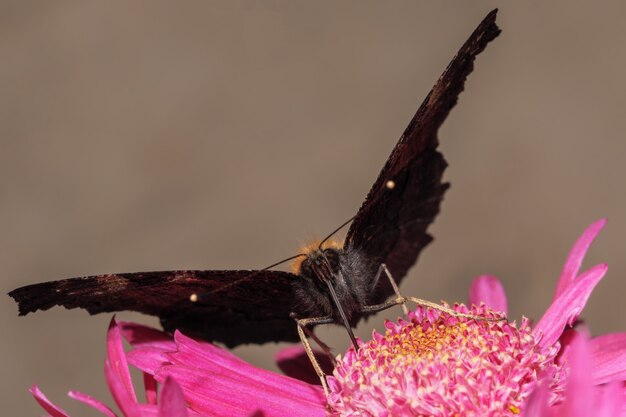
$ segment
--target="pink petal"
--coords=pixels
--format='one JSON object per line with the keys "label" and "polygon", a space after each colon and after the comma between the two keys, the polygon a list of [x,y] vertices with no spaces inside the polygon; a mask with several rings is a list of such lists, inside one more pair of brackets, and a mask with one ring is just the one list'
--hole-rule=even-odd
{"label": "pink petal", "polygon": [[287,416],[291,417],[325,415],[325,400],[322,389],[269,371],[256,368],[230,353],[207,342],[196,341],[176,332],[174,346],[160,335],[140,326],[125,325],[126,335],[136,348],[128,353],[128,361],[145,372],[155,375],[157,381],[163,382],[169,377],[173,377],[182,389],[188,402],[195,410],[214,416],[225,416],[248,415],[255,412],[262,412],[264,416]]}
{"label": "pink petal", "polygon": [[471,285],[469,296],[469,304],[478,306],[482,302],[493,310],[498,311],[502,311],[505,315],[508,313],[508,309],[506,295],[503,287],[500,281],[495,276],[487,275],[483,275],[476,278]]}
{"label": "pink petal", "polygon": [[124,386],[126,391],[130,396],[134,403],[137,403],[137,399],[132,382],[129,370],[125,351],[124,351],[120,327],[116,324],[114,316],[110,324],[107,335],[107,349],[108,363],[111,369],[116,375],[116,379],[120,381]]}
{"label": "pink petal", "polygon": [[590,246],[597,236],[607,223],[607,219],[600,219],[589,226],[579,238],[572,248],[567,258],[555,291],[554,300],[556,300],[561,294],[577,276],[585,255]]}
{"label": "pink petal", "polygon": [[[278,366],[285,374],[293,378],[315,385],[320,385],[320,380],[315,371],[303,347],[299,345],[295,345],[278,351],[275,359]],[[328,356],[321,352],[314,351],[317,360],[325,374],[332,374],[333,369],[333,365]]]}
{"label": "pink petal", "polygon": [[[307,384],[279,374],[270,371],[255,367],[230,353],[207,342],[200,342],[185,336],[179,332],[175,332],[175,339],[178,345],[178,351],[168,355],[171,362],[175,365],[181,365],[195,367],[211,372],[238,375],[252,381],[263,381],[263,383],[281,389],[286,385],[295,383],[299,387],[310,387],[314,392],[321,393],[321,389],[317,387],[311,387]],[[315,398],[323,398],[323,394],[321,397],[317,396]]]}
{"label": "pink petal", "polygon": [[182,391],[178,384],[171,378],[167,378],[164,383],[161,395],[159,409],[159,417],[187,417],[188,415],[185,402]]}
{"label": "pink petal", "polygon": [[148,404],[157,405],[157,383],[153,376],[153,375],[144,372],[143,375],[145,389],[146,397],[146,401]]}
{"label": "pink petal", "polygon": [[163,351],[157,348],[151,347],[145,348],[137,348],[127,353],[127,361],[135,367],[146,373],[153,375],[164,363],[168,363],[169,359]]}
{"label": "pink petal", "polygon": [[601,336],[592,339],[590,343],[593,367],[592,370],[592,376],[594,383],[598,385],[614,381],[626,381],[626,333],[615,333]]}
{"label": "pink petal", "polygon": [[594,409],[594,417],[614,417],[619,416],[623,406],[625,406],[622,383],[616,381],[597,388],[598,392],[596,406]]}
{"label": "pink petal", "polygon": [[[178,366],[165,366],[157,376],[158,380],[173,376],[180,385],[190,406],[195,410],[202,413],[230,416],[248,415],[257,411],[262,411],[266,417],[284,417],[325,416],[325,408],[323,402],[318,399],[316,387],[292,379],[288,381],[281,387],[272,387],[257,379],[247,379],[245,375],[223,374],[217,374],[197,369]],[[313,396],[314,400],[307,400],[306,394]]]}
{"label": "pink petal", "polygon": [[558,356],[555,358],[555,362],[560,366],[564,365],[564,358],[568,357],[572,342],[577,335],[577,331],[576,327],[573,327],[565,329],[559,338],[558,342],[560,345]]}
{"label": "pink petal", "polygon": [[122,333],[125,339],[135,348],[139,347],[144,348],[150,347],[159,349],[163,351],[176,351],[176,346],[171,335],[159,330],[150,327],[135,323],[127,322],[119,322],[118,324],[121,328]]}
{"label": "pink petal", "polygon": [[553,302],[547,310],[534,329],[534,334],[542,334],[539,344],[542,347],[552,346],[559,338],[567,324],[572,325],[577,318],[584,307],[595,286],[604,276],[608,268],[606,264],[601,264],[591,268],[580,276],[577,280],[571,282],[568,286]]}
{"label": "pink petal", "polygon": [[66,412],[49,401],[46,396],[42,393],[36,385],[33,385],[29,390],[37,402],[50,416],[55,417],[70,417]]}
{"label": "pink petal", "polygon": [[176,344],[175,354],[181,354],[181,346],[184,348],[183,351],[187,351],[192,355],[197,355],[202,359],[207,359],[211,362],[218,361],[224,366],[236,369],[240,366],[246,366],[257,369],[230,352],[214,345],[212,343],[199,341],[188,337],[176,330],[173,337]]}
{"label": "pink petal", "polygon": [[563,404],[563,415],[570,417],[588,417],[594,415],[592,412],[595,392],[592,385],[591,376],[591,359],[590,350],[585,334],[577,333],[571,341],[567,359],[567,363],[569,367],[569,372],[565,392],[565,400]]}
{"label": "pink petal", "polygon": [[125,417],[142,417],[137,404],[136,400],[128,390],[126,385],[120,378],[120,376],[116,369],[112,367],[110,362],[108,359],[105,363],[105,378],[112,396]]}
{"label": "pink petal", "polygon": [[159,411],[157,407],[158,406],[147,404],[138,404],[137,407],[141,416],[142,417],[162,417],[159,415]]}
{"label": "pink petal", "polygon": [[88,395],[78,391],[70,391],[67,395],[71,398],[84,403],[95,409],[101,413],[108,417],[117,417],[117,415],[107,406],[100,401]]}
{"label": "pink petal", "polygon": [[176,332],[175,337],[179,350],[168,355],[172,364],[164,366],[154,377],[159,381],[163,381],[169,376],[173,377],[182,388],[187,400],[195,411],[231,416],[246,415],[258,411],[264,412],[266,416],[324,416],[325,402],[321,388],[312,386],[303,382],[265,370],[256,368],[227,352],[208,343],[196,341]]}
{"label": "pink petal", "polygon": [[550,395],[550,391],[546,383],[539,385],[530,395],[524,406],[522,417],[550,417],[551,413],[548,401]]}

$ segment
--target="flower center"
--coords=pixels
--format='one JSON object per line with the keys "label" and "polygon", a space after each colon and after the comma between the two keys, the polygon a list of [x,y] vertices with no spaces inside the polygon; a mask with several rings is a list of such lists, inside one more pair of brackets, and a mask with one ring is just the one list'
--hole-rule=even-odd
{"label": "flower center", "polygon": [[[387,415],[394,416],[516,416],[521,406],[536,384],[538,375],[555,374],[558,370],[554,360],[558,347],[540,348],[525,318],[518,328],[515,323],[467,319],[419,306],[415,311],[410,313],[408,321],[400,319],[397,323],[387,322],[385,335],[374,333],[372,339],[357,352],[349,350],[339,362],[329,382],[331,393],[328,400],[334,416],[360,415],[367,416]],[[458,304],[454,311],[492,318],[499,317],[484,306],[469,308]]]}

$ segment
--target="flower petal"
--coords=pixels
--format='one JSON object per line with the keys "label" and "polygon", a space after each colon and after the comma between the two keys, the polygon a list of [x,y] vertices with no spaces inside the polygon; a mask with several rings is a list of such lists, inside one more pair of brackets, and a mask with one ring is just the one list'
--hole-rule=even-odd
{"label": "flower petal", "polygon": [[146,398],[146,402],[153,405],[157,404],[157,383],[153,376],[153,375],[144,372],[143,377],[145,389]]}
{"label": "flower petal", "polygon": [[312,386],[303,382],[265,370],[256,368],[227,352],[208,343],[196,341],[176,332],[175,337],[179,350],[168,355],[171,365],[165,364],[154,377],[159,381],[163,381],[169,376],[174,378],[181,387],[190,406],[196,411],[213,415],[247,415],[257,411],[262,411],[268,416],[283,416],[288,417],[325,415],[325,401],[321,388]]}
{"label": "flower petal", "polygon": [[[320,385],[320,380],[315,371],[303,347],[299,345],[295,345],[281,350],[277,353],[275,359],[278,366],[287,376],[315,385]],[[316,358],[324,373],[328,375],[332,373],[333,369],[333,365],[328,356],[321,352],[314,351]]]}
{"label": "flower petal", "polygon": [[45,395],[40,391],[37,385],[33,385],[29,390],[37,402],[50,416],[55,417],[70,417],[66,412],[49,401]]}
{"label": "flower petal", "polygon": [[105,378],[112,396],[125,417],[142,417],[140,410],[136,401],[128,390],[126,385],[120,378],[120,376],[116,369],[112,366],[108,359],[105,363]]}
{"label": "flower petal", "polygon": [[522,417],[548,417],[552,416],[549,406],[548,400],[550,395],[550,391],[546,383],[542,383],[536,388],[529,397],[524,406]]}
{"label": "flower petal", "polygon": [[586,337],[583,333],[576,332],[569,344],[570,348],[566,359],[569,366],[569,373],[565,393],[565,400],[563,404],[563,416],[574,417],[588,417],[595,414],[592,411],[594,407],[594,391],[591,380],[591,359],[590,350]]}
{"label": "flower petal", "polygon": [[188,415],[184,397],[181,389],[174,379],[167,377],[164,383],[159,404],[159,417],[187,417]]}
{"label": "flower petal", "polygon": [[135,367],[142,371],[151,375],[154,375],[160,366],[169,362],[165,352],[158,348],[150,347],[144,348],[137,348],[128,352],[127,353],[127,361]]}
{"label": "flower petal", "polygon": [[154,405],[146,404],[138,404],[137,407],[141,416],[142,417],[160,417],[158,408]]}
{"label": "flower petal", "polygon": [[594,410],[594,417],[613,417],[620,416],[620,413],[625,405],[623,389],[623,385],[621,382],[615,381],[601,387],[597,387],[598,393]]}
{"label": "flower petal", "polygon": [[579,238],[572,248],[568,256],[562,271],[555,291],[554,300],[560,296],[561,294],[577,276],[585,255],[590,246],[597,236],[607,223],[607,219],[600,219],[589,226]]}
{"label": "flower petal", "polygon": [[608,268],[606,264],[601,264],[593,267],[584,273],[576,280],[570,283],[566,289],[555,299],[546,312],[537,324],[534,330],[535,334],[541,333],[542,335],[539,345],[543,347],[550,346],[558,340],[564,329],[567,324],[572,325],[577,318],[584,307],[589,297],[595,286],[604,276]]}
{"label": "flower petal", "polygon": [[263,380],[253,379],[247,379],[244,375],[218,374],[198,369],[170,365],[163,368],[157,375],[157,379],[161,380],[168,377],[173,377],[180,385],[190,406],[195,410],[201,413],[229,416],[247,415],[257,411],[263,411],[265,415],[274,417],[325,416],[324,404],[320,401],[307,401],[303,394],[316,394],[317,388],[296,380],[286,381],[283,387],[274,387],[266,385]]}
{"label": "flower petal", "polygon": [[592,370],[593,383],[598,385],[614,381],[626,381],[626,333],[614,333],[601,336],[591,339],[590,344],[592,361],[593,365]]}
{"label": "flower petal", "polygon": [[115,379],[121,382],[124,386],[125,390],[130,396],[134,403],[137,403],[137,399],[132,382],[129,370],[125,351],[124,350],[120,328],[113,317],[109,326],[107,334],[107,349],[108,363],[111,369],[116,375]]}
{"label": "flower petal", "polygon": [[473,280],[469,295],[469,305],[478,305],[482,302],[495,311],[502,311],[505,315],[508,313],[507,298],[503,287],[500,281],[495,276],[487,275],[482,275]]}
{"label": "flower petal", "polygon": [[[318,400],[323,398],[320,387],[312,387],[300,381],[263,369],[255,367],[230,353],[207,342],[201,342],[190,338],[176,331],[174,336],[178,346],[177,352],[168,355],[173,365],[181,365],[190,366],[214,373],[234,375],[252,381],[261,381],[266,385],[283,390],[286,385],[294,385],[294,392],[300,392],[301,387],[309,387],[309,391],[317,394],[312,396],[308,394],[302,397]],[[178,384],[182,382],[177,379]]]}
{"label": "flower petal", "polygon": [[159,330],[150,327],[135,323],[127,322],[119,322],[118,325],[121,329],[124,338],[134,347],[150,347],[157,348],[163,351],[176,351],[176,345],[171,335]]}
{"label": "flower petal", "polygon": [[107,335],[107,359],[105,362],[105,377],[111,393],[118,406],[125,417],[141,417],[141,413],[139,409],[137,399],[132,382],[124,349],[122,340],[121,329],[113,318],[109,327]]}
{"label": "flower petal", "polygon": [[78,391],[69,391],[68,394],[69,397],[76,400],[88,405],[108,417],[118,417],[110,408],[100,401],[89,395]]}

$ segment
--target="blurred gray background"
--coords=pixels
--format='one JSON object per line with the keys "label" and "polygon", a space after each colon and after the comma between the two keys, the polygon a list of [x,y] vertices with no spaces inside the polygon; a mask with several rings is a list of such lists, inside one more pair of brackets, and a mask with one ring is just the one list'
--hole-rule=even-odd
{"label": "blurred gray background", "polygon": [[[272,1],[212,2],[57,2],[5,1],[0,4],[0,147],[0,252],[3,294],[20,285],[80,275],[162,269],[260,268],[292,254],[310,236],[321,237],[355,213],[407,122],[460,45],[490,9],[500,5],[499,23],[504,32],[480,58],[459,103],[440,133],[441,147],[450,165],[445,177],[452,183],[432,232],[436,238],[401,287],[405,293],[433,300],[465,300],[471,279],[487,272],[501,277],[509,296],[511,317],[540,317],[550,302],[566,254],[586,225],[603,216],[610,222],[590,252],[585,266],[608,261],[609,273],[596,290],[583,314],[594,334],[626,330],[624,237],[626,233],[625,165],[626,47],[625,3],[617,1],[487,2]],[[90,317],[84,312],[59,309],[18,318],[13,300],[2,296],[2,402],[5,415],[42,415],[26,389],[37,382],[48,396],[75,415],[96,415],[64,396],[67,389],[80,389],[112,404],[103,377],[104,339],[110,315]],[[277,345],[236,349],[239,356],[272,370]],[[348,344],[344,331],[323,329],[320,334],[341,352]],[[399,311],[391,311],[361,326],[358,333],[365,337],[387,317],[395,318]],[[121,312],[117,317],[155,324],[152,318]]]}

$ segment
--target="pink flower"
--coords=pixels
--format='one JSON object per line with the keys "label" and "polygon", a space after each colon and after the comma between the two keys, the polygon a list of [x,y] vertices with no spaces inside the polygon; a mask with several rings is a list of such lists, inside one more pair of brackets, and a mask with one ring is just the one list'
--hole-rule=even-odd
{"label": "pink flower", "polygon": [[[574,330],[564,330],[573,326],[595,286],[608,270],[604,263],[578,274],[586,251],[607,221],[600,220],[589,227],[575,244],[564,266],[553,302],[533,330],[524,318],[520,324],[469,320],[420,306],[406,320],[388,324],[385,335],[377,334],[356,353],[352,349],[340,360],[329,382],[331,393],[328,399],[333,416],[515,416],[522,412],[527,416],[568,416],[613,415],[625,404],[622,385],[626,377],[626,333],[602,336],[588,341]],[[506,313],[507,305],[505,293],[499,281],[490,275],[475,280],[470,291],[471,310],[460,304],[453,307],[456,312],[492,317],[493,313],[481,302]],[[599,410],[609,414],[595,414]]]}
{"label": "pink flower", "polygon": [[[557,347],[541,347],[533,335],[528,321],[524,319],[519,327],[505,321],[477,321],[473,319],[461,318],[419,305],[414,312],[410,312],[407,321],[386,322],[387,330],[384,335],[374,333],[372,340],[362,345],[358,352],[351,350],[342,358],[329,382],[331,393],[328,399],[333,416],[378,416],[382,415],[399,416],[512,416],[517,414],[533,390],[540,374],[555,381],[561,369],[555,362]],[[483,305],[470,309],[460,304],[453,307],[456,312],[494,318],[499,317]]]}
{"label": "pink flower", "polygon": [[[500,321],[479,321],[420,306],[405,319],[387,323],[385,335],[377,334],[356,353],[351,349],[341,358],[329,381],[331,392],[327,399],[319,386],[254,367],[210,343],[192,339],[177,331],[173,336],[138,324],[112,322],[108,335],[108,357],[105,374],[114,399],[124,416],[226,416],[230,417],[379,416],[502,416],[551,417],[624,416],[626,368],[626,333],[611,334],[590,339],[573,327],[591,292],[607,271],[603,263],[578,273],[585,253],[606,222],[602,220],[591,225],[574,245],[561,274],[553,302],[533,329],[525,318],[519,324]],[[471,308],[458,304],[451,308],[457,312],[494,318],[507,310],[506,296],[500,282],[490,275],[475,280],[470,291]],[[290,348],[278,354],[281,368],[293,374],[306,374],[307,364],[299,361],[304,357],[300,348]],[[148,404],[138,403],[128,370],[128,362],[143,371]],[[109,417],[117,415],[102,403],[84,394],[70,391],[70,396],[86,403]],[[68,415],[47,400],[36,386],[31,391],[43,408],[54,417]],[[121,334],[133,346],[130,352],[123,352]]]}

